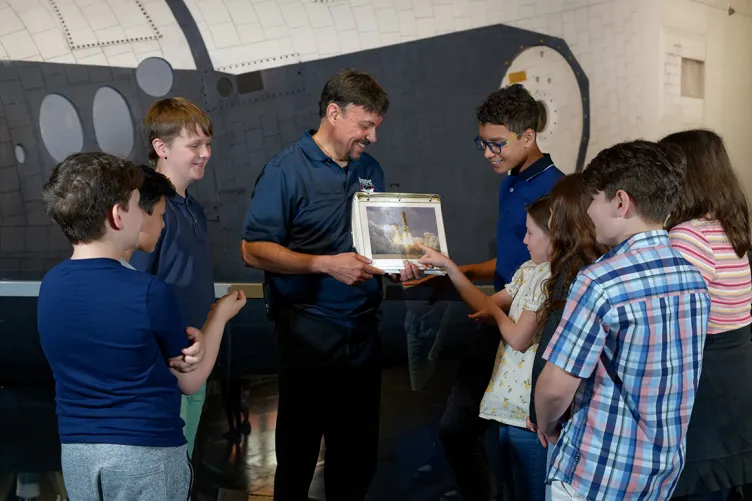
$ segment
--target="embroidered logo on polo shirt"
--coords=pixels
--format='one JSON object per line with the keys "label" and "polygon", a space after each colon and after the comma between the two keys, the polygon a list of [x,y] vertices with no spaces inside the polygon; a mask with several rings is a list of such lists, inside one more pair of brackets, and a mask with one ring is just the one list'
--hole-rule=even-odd
{"label": "embroidered logo on polo shirt", "polygon": [[375,191],[374,186],[372,180],[368,179],[358,178],[359,179],[360,189],[361,192],[372,193]]}

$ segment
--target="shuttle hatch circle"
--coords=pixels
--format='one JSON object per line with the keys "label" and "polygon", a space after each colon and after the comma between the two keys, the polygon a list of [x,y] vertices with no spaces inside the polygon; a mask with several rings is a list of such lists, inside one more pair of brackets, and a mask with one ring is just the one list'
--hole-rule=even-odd
{"label": "shuttle hatch circle", "polygon": [[140,88],[148,95],[159,98],[168,94],[172,88],[174,79],[173,70],[170,64],[162,58],[156,57],[150,57],[143,60],[138,66],[136,72],[136,78]]}
{"label": "shuttle hatch circle", "polygon": [[39,113],[39,126],[43,142],[47,150],[56,162],[61,162],[70,154],[82,151],[83,145],[83,132],[80,118],[76,109],[69,99],[60,94],[48,94],[42,101]]}
{"label": "shuttle hatch circle", "polygon": [[95,134],[99,147],[103,151],[126,159],[131,152],[134,142],[134,130],[130,110],[123,96],[116,90],[106,85],[97,90],[93,102],[93,122]]}
{"label": "shuttle hatch circle", "polygon": [[16,144],[15,148],[14,149],[14,153],[16,160],[18,164],[24,164],[26,161],[26,151],[25,147],[21,144]]}

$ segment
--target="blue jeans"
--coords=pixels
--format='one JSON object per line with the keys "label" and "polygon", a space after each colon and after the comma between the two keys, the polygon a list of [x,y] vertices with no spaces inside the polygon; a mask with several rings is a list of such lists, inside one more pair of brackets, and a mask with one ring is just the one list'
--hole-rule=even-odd
{"label": "blue jeans", "polygon": [[544,501],[546,493],[545,479],[547,471],[547,450],[540,444],[537,434],[524,428],[498,423],[498,440],[500,468],[497,474],[502,480],[507,489],[517,501]]}

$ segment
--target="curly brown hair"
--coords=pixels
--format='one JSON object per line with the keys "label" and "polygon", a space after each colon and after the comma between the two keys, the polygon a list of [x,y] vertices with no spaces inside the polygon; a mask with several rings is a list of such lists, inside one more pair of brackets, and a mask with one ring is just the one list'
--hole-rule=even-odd
{"label": "curly brown hair", "polygon": [[549,196],[552,201],[550,222],[551,262],[550,260],[551,275],[545,284],[547,297],[539,311],[539,318],[543,320],[536,335],[536,340],[540,338],[541,331],[547,318],[555,310],[563,308],[565,301],[554,299],[554,288],[560,279],[564,279],[564,289],[567,290],[581,269],[591,264],[609,249],[596,241],[594,224],[586,212],[593,198],[583,182],[581,173],[574,173],[561,178],[553,188]]}
{"label": "curly brown hair", "polygon": [[620,189],[626,192],[636,207],[637,214],[644,220],[652,223],[663,224],[675,207],[686,171],[686,159],[680,148],[670,144],[659,144],[642,139],[617,144],[601,151],[593,158],[583,172],[583,181],[592,196],[603,190],[608,201],[612,200]]}
{"label": "curly brown hair", "polygon": [[733,168],[722,138],[712,131],[699,129],[674,133],[662,139],[659,144],[672,144],[679,147],[684,153],[687,159],[686,173],[676,207],[669,217],[666,227],[670,229],[683,222],[708,216],[720,222],[738,257],[743,257],[750,249],[750,227],[748,202],[739,178]]}
{"label": "curly brown hair", "polygon": [[46,212],[53,222],[59,225],[64,234],[72,244],[88,244],[98,240],[105,234],[108,216],[114,205],[120,205],[126,212],[133,191],[141,188],[143,180],[143,173],[132,162],[101,152],[72,153],[53,169],[42,190],[42,200]]}
{"label": "curly brown hair", "polygon": [[519,83],[499,89],[490,94],[482,104],[476,109],[476,116],[479,123],[484,124],[503,125],[513,133],[520,134],[529,129],[537,132],[541,116],[538,104],[528,91]]}

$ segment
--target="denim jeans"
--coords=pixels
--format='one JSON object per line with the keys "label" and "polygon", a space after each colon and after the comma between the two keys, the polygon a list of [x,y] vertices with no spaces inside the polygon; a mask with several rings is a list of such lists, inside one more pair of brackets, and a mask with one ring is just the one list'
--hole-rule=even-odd
{"label": "denim jeans", "polygon": [[497,474],[502,479],[508,490],[517,501],[544,501],[546,496],[547,450],[540,444],[537,434],[524,428],[498,423],[498,443],[501,462],[501,470]]}

